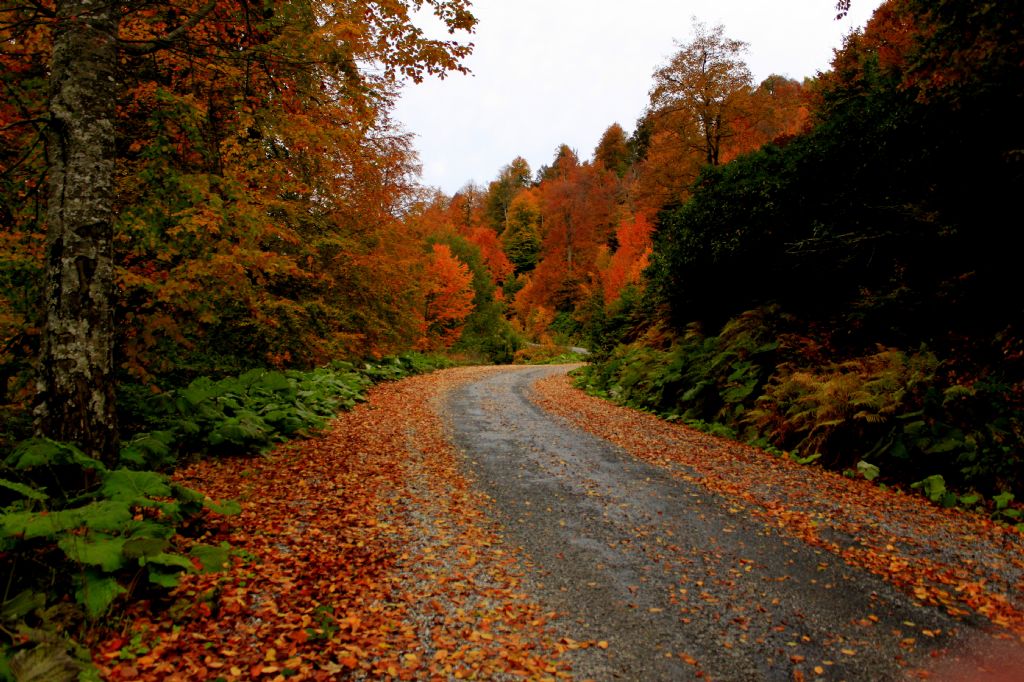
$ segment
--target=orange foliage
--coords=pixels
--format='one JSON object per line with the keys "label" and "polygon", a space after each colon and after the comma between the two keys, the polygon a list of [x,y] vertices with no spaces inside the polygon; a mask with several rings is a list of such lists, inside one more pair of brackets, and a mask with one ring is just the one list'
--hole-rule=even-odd
{"label": "orange foliage", "polygon": [[618,221],[620,209],[618,201],[618,182],[614,173],[589,163],[580,164],[574,159],[560,158],[538,190],[542,215],[543,238],[539,262],[531,277],[530,284],[517,294],[516,307],[520,311],[535,305],[562,311],[572,310],[582,296],[581,283],[588,281],[597,270],[597,263],[602,245],[608,242]]}
{"label": "orange foliage", "polygon": [[477,227],[470,230],[469,241],[477,246],[491,275],[492,281],[497,284],[503,281],[513,272],[514,268],[504,251],[496,233],[492,229],[484,227]]}
{"label": "orange foliage", "polygon": [[610,304],[619,298],[624,287],[630,284],[640,283],[642,271],[647,267],[653,246],[652,240],[653,226],[645,214],[640,213],[629,220],[624,220],[617,229],[616,234],[618,247],[610,259],[609,265],[602,273],[602,281],[606,305]]}
{"label": "orange foliage", "polygon": [[431,257],[424,274],[425,286],[425,305],[420,339],[417,345],[420,350],[434,350],[450,347],[459,337],[465,320],[473,310],[473,298],[472,275],[467,265],[453,255],[449,246],[444,244],[433,244]]}
{"label": "orange foliage", "polygon": [[810,118],[809,95],[799,82],[779,76],[770,76],[756,88],[744,94],[737,118],[733,124],[733,135],[723,142],[722,162],[726,163],[742,154],[753,151],[768,143],[780,138],[798,134],[806,128]]}
{"label": "orange foliage", "polygon": [[[128,372],[147,380],[173,369],[217,338],[214,354],[253,363],[314,365],[335,357],[404,350],[415,344],[423,292],[416,276],[423,263],[422,242],[411,243],[398,217],[414,191],[415,166],[410,141],[389,119],[398,79],[457,69],[471,46],[428,39],[411,23],[410,10],[423,7],[433,11],[453,30],[470,30],[475,22],[465,0],[325,3],[247,2],[184,0],[180,2],[126,3],[119,23],[121,91],[117,109],[118,167],[115,213],[120,358]],[[26,3],[0,17],[0,67],[15,78],[5,80],[10,92],[0,103],[0,169],[6,180],[0,191],[0,219],[30,244],[43,230],[45,162],[37,122],[45,118],[51,19],[37,9],[49,3]],[[43,296],[34,292],[30,306],[5,295],[0,301],[0,335],[13,338],[6,321],[30,330]],[[0,245],[0,260],[14,258],[27,270],[39,267],[31,251],[10,240]],[[172,46],[151,43],[195,16]]]}

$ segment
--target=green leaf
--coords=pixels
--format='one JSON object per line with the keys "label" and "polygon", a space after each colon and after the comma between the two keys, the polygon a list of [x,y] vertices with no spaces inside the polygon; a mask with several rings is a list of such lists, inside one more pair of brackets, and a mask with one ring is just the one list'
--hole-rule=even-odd
{"label": "green leaf", "polygon": [[981,501],[982,497],[980,494],[974,493],[969,494],[960,496],[958,499],[959,500],[959,504],[965,507],[972,507],[976,505]]}
{"label": "green leaf", "polygon": [[875,480],[880,474],[880,469],[875,465],[869,463],[861,459],[856,466],[858,471],[862,477],[869,481]]}
{"label": "green leaf", "polygon": [[233,500],[225,500],[217,501],[203,499],[203,506],[213,512],[225,516],[232,516],[240,514],[242,510],[241,505],[237,502]]}
{"label": "green leaf", "polygon": [[196,568],[192,561],[181,555],[163,552],[155,555],[140,558],[140,564],[156,564],[161,566],[179,568],[189,572],[195,572]]}
{"label": "green leaf", "polygon": [[993,500],[996,504],[996,509],[1001,510],[1006,509],[1010,503],[1014,500],[1014,494],[1007,491],[1001,493],[992,497]]}
{"label": "green leaf", "polygon": [[0,517],[0,536],[30,539],[57,535],[65,531],[85,526],[93,530],[102,531],[117,531],[122,529],[133,519],[129,505],[119,501],[105,500],[80,507],[50,513],[44,512],[19,512],[6,514]]}
{"label": "green leaf", "polygon": [[158,586],[170,589],[177,587],[180,582],[181,572],[169,572],[162,570],[157,566],[150,566],[148,572],[148,578],[150,582]]}
{"label": "green leaf", "polygon": [[76,465],[85,469],[106,470],[101,462],[86,455],[73,445],[59,442],[44,438],[33,438],[22,442],[4,461],[5,466],[18,470],[24,470],[44,466]]}
{"label": "green leaf", "polygon": [[26,498],[38,501],[45,501],[50,497],[41,491],[26,485],[5,479],[0,478],[0,486],[7,488],[21,495]]}
{"label": "green leaf", "polygon": [[58,545],[69,558],[80,563],[99,567],[106,572],[114,572],[123,565],[124,556],[122,551],[125,544],[124,538],[100,534],[77,535],[67,534],[58,541]]}
{"label": "green leaf", "polygon": [[82,516],[84,524],[90,530],[111,532],[122,531],[132,523],[133,515],[129,503],[117,500],[103,500],[82,507],[77,510]]}
{"label": "green leaf", "polygon": [[226,543],[221,543],[220,547],[200,544],[193,546],[189,554],[199,560],[202,566],[201,573],[210,573],[224,570],[229,566],[230,556],[230,546]]}
{"label": "green leaf", "polygon": [[17,620],[37,609],[46,605],[46,594],[39,592],[35,592],[30,589],[24,589],[12,598],[4,602],[0,608],[0,620],[5,621],[12,621]]}
{"label": "green leaf", "polygon": [[138,503],[153,497],[167,497],[171,495],[171,489],[167,482],[166,476],[152,471],[138,471],[122,468],[107,473],[100,488],[100,494],[112,500],[120,500],[132,503]]}
{"label": "green leaf", "polygon": [[946,488],[943,476],[937,474],[928,477],[911,485],[912,489],[922,489],[922,491],[932,502],[939,502],[946,493]]}
{"label": "green leaf", "polygon": [[143,537],[130,538],[124,542],[122,552],[125,558],[135,558],[150,557],[163,553],[170,543],[167,539],[160,537]]}
{"label": "green leaf", "polygon": [[154,431],[138,434],[122,447],[119,457],[121,462],[131,464],[141,468],[146,468],[156,465],[162,465],[173,460],[173,454],[170,446],[175,441],[175,434],[171,431]]}
{"label": "green leaf", "polygon": [[146,519],[139,521],[135,521],[127,528],[126,532],[128,539],[167,539],[174,535],[177,531],[175,524],[165,521],[158,521]]}
{"label": "green leaf", "polygon": [[105,614],[115,599],[127,591],[113,577],[99,575],[93,571],[87,571],[80,580],[80,587],[76,592],[76,600],[84,606],[87,614],[90,618],[95,619]]}

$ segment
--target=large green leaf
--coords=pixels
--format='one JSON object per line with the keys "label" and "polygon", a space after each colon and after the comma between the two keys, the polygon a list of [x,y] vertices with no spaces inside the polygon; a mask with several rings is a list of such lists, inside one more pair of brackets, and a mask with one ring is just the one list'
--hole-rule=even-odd
{"label": "large green leaf", "polygon": [[921,489],[926,496],[934,502],[940,502],[947,491],[945,484],[944,476],[936,474],[928,477],[911,485],[912,489]]}
{"label": "large green leaf", "polygon": [[21,495],[26,498],[38,501],[44,501],[50,498],[43,491],[31,487],[24,484],[0,478],[0,487],[7,488]]}
{"label": "large green leaf", "polygon": [[162,552],[161,553],[141,558],[140,563],[151,564],[182,569],[191,572],[196,572],[195,566],[190,559],[181,555]]}
{"label": "large green leaf", "polygon": [[124,563],[123,549],[126,542],[124,538],[99,533],[83,535],[66,534],[58,541],[58,545],[70,559],[83,564],[97,566],[106,572],[112,572],[122,567]]}
{"label": "large green leaf", "polygon": [[35,592],[30,589],[25,589],[10,599],[4,602],[0,606],[0,621],[11,621],[16,620],[37,609],[46,605],[46,595],[41,592]]}
{"label": "large green leaf", "polygon": [[89,617],[95,619],[105,614],[115,599],[122,594],[126,593],[126,589],[119,584],[117,580],[110,576],[102,575],[94,571],[86,571],[79,581],[79,588],[76,592],[76,600],[85,607],[86,612]]}
{"label": "large green leaf", "polygon": [[170,572],[160,568],[158,565],[150,565],[148,571],[148,578],[150,582],[158,586],[170,589],[177,587],[180,583],[181,573],[176,571]]}
{"label": "large green leaf", "polygon": [[152,471],[138,471],[122,468],[106,473],[99,493],[112,500],[121,500],[132,503],[136,503],[155,497],[167,497],[171,495],[171,489],[167,482],[166,476]]}
{"label": "large green leaf", "polygon": [[871,481],[875,480],[880,474],[880,470],[877,466],[863,460],[860,460],[856,466],[858,471],[866,480]]}
{"label": "large green leaf", "polygon": [[199,544],[191,548],[190,555],[198,559],[202,565],[201,572],[208,573],[221,571],[228,567],[230,558],[230,546],[222,542],[220,546],[215,546]]}
{"label": "large green leaf", "polygon": [[139,468],[159,467],[174,460],[174,456],[170,447],[176,438],[173,431],[154,431],[138,434],[122,447],[119,456],[121,462]]}
{"label": "large green leaf", "polygon": [[123,545],[122,552],[125,558],[134,559],[156,556],[163,553],[169,545],[168,539],[161,537],[143,537],[130,538],[126,540]]}
{"label": "large green leaf", "polygon": [[4,464],[12,469],[23,470],[44,466],[76,465],[85,469],[106,470],[101,462],[86,455],[73,445],[59,442],[44,438],[33,438],[22,442],[5,460]]}
{"label": "large green leaf", "polygon": [[120,531],[132,521],[132,514],[129,505],[123,501],[105,500],[80,507],[52,512],[19,512],[7,514],[0,518],[0,536],[13,537],[21,537],[28,539],[51,536],[83,526],[99,531]]}

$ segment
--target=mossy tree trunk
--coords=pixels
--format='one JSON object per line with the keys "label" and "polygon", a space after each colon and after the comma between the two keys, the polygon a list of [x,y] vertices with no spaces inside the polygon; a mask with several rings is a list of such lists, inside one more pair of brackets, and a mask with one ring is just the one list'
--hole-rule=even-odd
{"label": "mossy tree trunk", "polygon": [[114,180],[118,5],[104,0],[58,0],[50,76],[48,154],[49,176],[47,221],[48,225],[47,310],[38,384],[37,429],[41,435],[74,443],[109,462],[117,455],[118,435],[114,396],[114,342],[113,301],[114,295],[113,228]]}

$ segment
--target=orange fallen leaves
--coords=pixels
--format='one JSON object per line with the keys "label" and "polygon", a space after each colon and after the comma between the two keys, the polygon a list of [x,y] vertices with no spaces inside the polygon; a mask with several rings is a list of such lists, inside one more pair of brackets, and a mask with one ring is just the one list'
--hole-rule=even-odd
{"label": "orange fallen leaves", "polygon": [[136,602],[118,632],[96,632],[92,646],[99,669],[107,680],[186,680],[203,679],[330,680],[349,676],[406,680],[468,678],[485,679],[508,673],[533,679],[567,676],[568,665],[558,659],[563,648],[544,629],[554,614],[545,613],[521,592],[519,560],[487,523],[484,497],[473,491],[461,473],[432,402],[457,376],[443,373],[376,387],[368,403],[340,416],[321,437],[282,446],[266,458],[209,460],[178,471],[177,480],[215,497],[239,499],[244,511],[204,542],[229,541],[238,551],[225,573],[187,576],[163,606]]}
{"label": "orange fallen leaves", "polygon": [[[985,518],[935,507],[916,498],[818,469],[775,458],[753,448],[662,420],[652,415],[620,407],[572,388],[566,376],[553,376],[535,384],[535,401],[547,411],[562,417],[579,428],[613,442],[640,459],[669,470],[676,476],[728,497],[739,514],[741,501],[749,506],[745,513],[759,518],[780,531],[841,557],[846,563],[869,570],[926,604],[939,606],[955,617],[978,613],[1024,642],[1024,582],[1007,577],[1024,573],[1024,545],[1017,531],[999,526]],[[827,538],[837,535],[852,538],[842,545]],[[678,468],[681,463],[695,475]]]}

